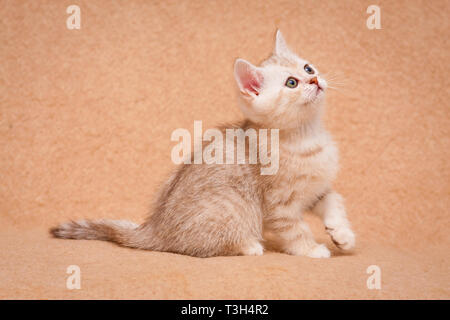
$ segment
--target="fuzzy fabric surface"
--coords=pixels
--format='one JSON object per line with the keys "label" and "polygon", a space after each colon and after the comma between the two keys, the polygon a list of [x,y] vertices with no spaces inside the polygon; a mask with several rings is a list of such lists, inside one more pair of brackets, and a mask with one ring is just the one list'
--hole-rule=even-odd
{"label": "fuzzy fabric surface", "polygon": [[[391,299],[450,299],[450,159],[450,79],[450,36],[449,1],[300,1],[228,1],[76,1],[81,10],[81,30],[68,30],[66,9],[73,1],[2,1],[0,11],[0,299],[128,299]],[[341,169],[334,187],[345,197],[349,217],[357,237],[357,248],[347,255],[334,248],[317,219],[308,215],[317,239],[334,249],[330,259],[314,259],[270,252],[258,257],[220,257],[203,259],[167,253],[134,250],[99,241],[60,240],[49,237],[48,228],[69,219],[128,219],[139,223],[144,220],[157,189],[175,167],[171,160],[171,133],[179,127],[193,131],[193,120],[202,120],[204,130],[218,124],[241,119],[233,73],[234,59],[241,57],[257,64],[272,52],[276,28],[281,29],[291,47],[333,79],[339,90],[328,90],[326,125],[339,145]],[[369,30],[366,25],[368,5],[380,5],[382,30]],[[78,265],[81,271],[81,290],[66,289],[67,266]],[[368,290],[366,269],[372,265],[381,267],[381,290]]]}

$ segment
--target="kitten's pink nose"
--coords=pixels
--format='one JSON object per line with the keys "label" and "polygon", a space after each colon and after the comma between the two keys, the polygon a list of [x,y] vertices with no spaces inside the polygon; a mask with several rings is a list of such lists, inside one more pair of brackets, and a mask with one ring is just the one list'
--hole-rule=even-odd
{"label": "kitten's pink nose", "polygon": [[315,78],[310,79],[309,84],[316,84],[318,86],[319,85],[317,77],[313,77]]}
{"label": "kitten's pink nose", "polygon": [[317,86],[318,90],[322,89],[323,91],[323,89],[319,83],[318,79],[316,78],[318,77],[315,77],[309,80],[309,84],[315,84]]}

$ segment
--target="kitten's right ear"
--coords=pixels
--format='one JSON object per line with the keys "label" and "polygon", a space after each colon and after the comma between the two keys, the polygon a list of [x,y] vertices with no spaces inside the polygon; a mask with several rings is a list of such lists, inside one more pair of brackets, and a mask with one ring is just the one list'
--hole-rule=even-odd
{"label": "kitten's right ear", "polygon": [[242,94],[246,95],[248,97],[254,97],[259,95],[264,79],[261,70],[257,67],[253,65],[245,60],[241,59],[237,59],[235,63],[234,69],[234,73],[236,81]]}
{"label": "kitten's right ear", "polygon": [[287,44],[280,30],[277,30],[276,37],[275,45],[274,54],[280,57],[288,57],[293,54],[292,53]]}

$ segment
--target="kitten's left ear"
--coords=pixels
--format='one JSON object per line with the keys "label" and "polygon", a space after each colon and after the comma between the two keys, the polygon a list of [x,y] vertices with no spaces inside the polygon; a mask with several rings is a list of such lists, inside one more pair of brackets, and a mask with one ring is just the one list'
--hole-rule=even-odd
{"label": "kitten's left ear", "polygon": [[276,37],[276,41],[275,45],[274,54],[281,57],[284,56],[288,56],[294,53],[292,53],[292,52],[287,45],[285,40],[280,30],[277,30]]}
{"label": "kitten's left ear", "polygon": [[259,95],[264,79],[261,70],[247,61],[242,59],[237,59],[235,63],[234,72],[236,81],[242,94],[248,97],[254,97]]}

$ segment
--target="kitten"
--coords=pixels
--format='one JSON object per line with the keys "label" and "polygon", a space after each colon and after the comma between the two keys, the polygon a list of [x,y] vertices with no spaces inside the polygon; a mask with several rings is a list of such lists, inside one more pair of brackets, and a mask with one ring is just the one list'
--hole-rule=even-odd
{"label": "kitten", "polygon": [[184,254],[199,257],[234,255],[263,255],[264,247],[294,255],[301,255],[317,258],[327,258],[331,254],[325,245],[316,243],[310,230],[302,218],[302,211],[310,210],[320,216],[334,243],[340,248],[346,250],[353,248],[356,240],[346,216],[342,197],[332,189],[331,184],[337,172],[338,164],[337,147],[322,126],[321,120],[327,83],[319,74],[316,68],[293,53],[286,44],[282,34],[278,30],[274,54],[259,67],[239,58],[235,64],[235,76],[241,96],[241,108],[247,120],[233,126],[246,130],[253,127],[258,133],[261,128],[279,128],[279,170],[274,175],[260,175],[261,164],[237,164],[233,165],[201,164],[181,165],[163,187],[154,206],[152,215],[141,226],[127,221],[105,220],[69,222],[49,230],[55,237],[74,239],[94,239],[112,241],[127,247]]}

